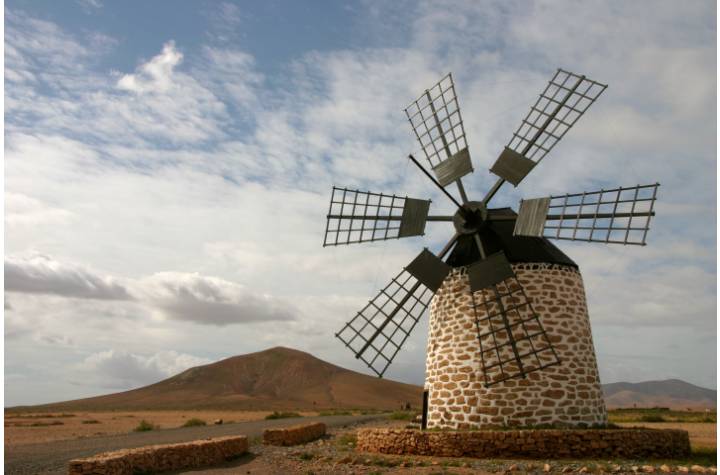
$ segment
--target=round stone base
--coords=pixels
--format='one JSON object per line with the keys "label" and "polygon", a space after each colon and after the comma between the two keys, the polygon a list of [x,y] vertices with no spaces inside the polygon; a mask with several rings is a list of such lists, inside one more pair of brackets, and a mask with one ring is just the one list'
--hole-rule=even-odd
{"label": "round stone base", "polygon": [[500,458],[629,458],[682,458],[690,455],[690,445],[688,432],[683,430],[634,428],[626,429],[550,429],[447,431],[423,431],[415,429],[390,429],[371,428],[358,430],[357,451],[402,455],[417,455],[451,457]]}

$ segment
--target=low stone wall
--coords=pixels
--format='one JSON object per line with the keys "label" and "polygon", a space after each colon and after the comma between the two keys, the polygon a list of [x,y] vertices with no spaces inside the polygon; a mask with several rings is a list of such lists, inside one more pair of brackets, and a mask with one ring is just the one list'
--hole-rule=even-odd
{"label": "low stone wall", "polygon": [[88,458],[71,460],[68,469],[68,475],[132,475],[136,473],[153,473],[172,470],[205,467],[221,463],[244,454],[248,449],[248,441],[246,436],[228,436],[184,443],[149,446],[103,453]]}
{"label": "low stone wall", "polygon": [[636,429],[573,429],[446,431],[423,431],[411,429],[359,429],[357,440],[357,450],[390,454],[443,456],[452,457],[588,458],[618,457],[623,458],[658,457],[665,458],[687,457],[690,453],[689,435],[687,431],[671,429],[662,430],[640,428]]}
{"label": "low stone wall", "polygon": [[265,429],[263,436],[263,443],[270,445],[274,445],[287,446],[301,444],[315,440],[326,434],[326,426],[323,422],[310,424],[298,425],[290,427],[277,429]]}

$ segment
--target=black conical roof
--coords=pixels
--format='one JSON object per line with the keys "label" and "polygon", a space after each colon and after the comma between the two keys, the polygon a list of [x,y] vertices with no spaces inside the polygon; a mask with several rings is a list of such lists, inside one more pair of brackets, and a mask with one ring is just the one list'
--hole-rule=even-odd
{"label": "black conical roof", "polygon": [[[578,268],[577,264],[546,238],[536,237],[513,236],[513,231],[515,224],[515,220],[506,220],[502,221],[488,221],[480,232],[485,251],[489,255],[502,250],[511,263],[517,263],[536,262],[562,264]],[[448,264],[454,267],[459,267],[468,265],[480,259],[479,252],[474,241],[473,235],[461,235],[447,260]],[[511,208],[491,209],[491,215],[518,216]]]}

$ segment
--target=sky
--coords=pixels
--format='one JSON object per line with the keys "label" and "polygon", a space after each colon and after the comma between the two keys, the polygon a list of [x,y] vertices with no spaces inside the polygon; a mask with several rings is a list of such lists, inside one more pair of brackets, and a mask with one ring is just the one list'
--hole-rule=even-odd
{"label": "sky", "polygon": [[[645,247],[560,242],[556,245],[577,262],[583,275],[602,383],[679,378],[704,387],[716,388],[716,129],[716,4],[711,1],[540,1],[254,2],[77,0],[72,2],[10,0],[5,2],[5,306],[5,405],[33,404],[95,395],[144,386],[193,366],[277,346],[296,348],[343,367],[370,373],[333,335],[425,246],[437,253],[454,231],[448,223],[428,223],[426,236],[351,246],[321,247],[332,185],[432,199],[431,214],[452,214],[452,206],[405,157],[420,150],[402,110],[449,71],[453,73],[475,172],[464,181],[470,197],[480,198],[495,180],[488,170],[556,68],[561,67],[609,85],[599,100],[519,187],[503,186],[493,205],[517,207],[519,199],[660,182],[656,215]],[[427,321],[424,317],[385,377],[415,384],[423,384]]]}

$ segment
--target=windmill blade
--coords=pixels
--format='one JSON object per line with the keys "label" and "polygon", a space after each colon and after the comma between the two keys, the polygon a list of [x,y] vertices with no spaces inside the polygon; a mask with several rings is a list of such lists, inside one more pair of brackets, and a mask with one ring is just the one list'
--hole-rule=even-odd
{"label": "windmill blade", "polygon": [[426,310],[432,298],[451,268],[440,259],[425,249],[351,320],[336,335],[354,354],[366,364],[381,378]]}
{"label": "windmill blade", "polygon": [[645,245],[651,219],[655,214],[654,209],[659,183],[649,185],[641,185],[589,192],[560,195],[522,201],[520,207],[514,230],[514,235],[531,236],[542,236],[552,239],[637,245]]}
{"label": "windmill blade", "polygon": [[514,378],[524,378],[528,374],[560,363],[557,355],[543,328],[539,318],[502,251],[492,255],[468,268],[470,287],[478,337],[480,359],[486,387]]}
{"label": "windmill blade", "polygon": [[460,181],[461,177],[473,172],[465,134],[463,122],[451,73],[449,73],[436,84],[426,91],[405,110],[406,114],[424,154],[435,174],[439,183],[444,187],[453,182],[457,182],[464,202],[468,201]]}
{"label": "windmill blade", "polygon": [[333,246],[423,235],[431,201],[378,193],[366,192],[344,188],[333,187],[323,246]]}
{"label": "windmill blade", "polygon": [[[538,163],[548,154],[603,92],[607,86],[580,75],[559,68],[519,126],[490,170],[502,179],[517,186],[532,169]],[[499,182],[484,201],[489,200],[503,182]]]}

